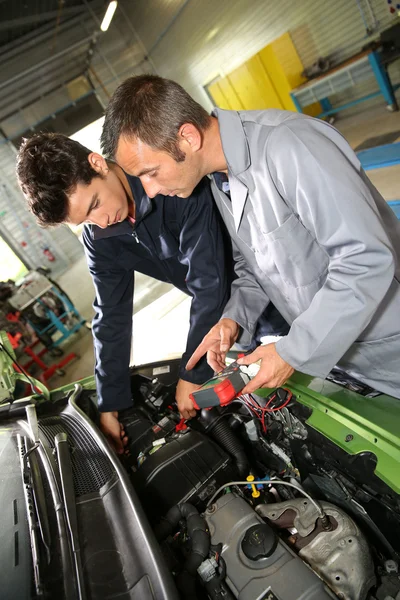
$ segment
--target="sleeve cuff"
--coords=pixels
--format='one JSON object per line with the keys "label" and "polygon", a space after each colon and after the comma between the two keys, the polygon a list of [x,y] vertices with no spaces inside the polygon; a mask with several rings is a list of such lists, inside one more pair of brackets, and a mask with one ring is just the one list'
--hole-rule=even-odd
{"label": "sleeve cuff", "polygon": [[307,363],[299,362],[294,355],[295,351],[290,341],[289,336],[284,336],[275,343],[276,350],[281,358],[286,361],[289,365],[297,371],[301,371],[301,372],[315,377],[324,378],[327,376],[331,369],[328,368],[326,371],[310,368],[307,365]]}
{"label": "sleeve cuff", "polygon": [[182,356],[182,359],[179,371],[179,376],[182,380],[197,384],[203,384],[214,376],[214,372],[208,364],[205,356],[200,359],[198,364],[190,371],[186,371],[186,366],[188,358]]}
{"label": "sleeve cuff", "polygon": [[250,345],[253,339],[255,333],[256,323],[249,323],[244,321],[239,315],[234,312],[228,311],[221,316],[221,319],[226,318],[230,319],[236,322],[239,326],[240,330],[237,342],[244,346]]}

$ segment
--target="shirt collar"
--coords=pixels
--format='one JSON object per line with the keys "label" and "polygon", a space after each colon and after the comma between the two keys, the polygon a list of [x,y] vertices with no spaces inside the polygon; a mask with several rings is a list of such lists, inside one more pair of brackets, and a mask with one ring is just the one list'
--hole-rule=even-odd
{"label": "shirt collar", "polygon": [[251,163],[247,139],[239,112],[231,110],[227,110],[215,108],[212,113],[218,120],[223,151],[226,159],[229,173],[237,176],[248,169]]}

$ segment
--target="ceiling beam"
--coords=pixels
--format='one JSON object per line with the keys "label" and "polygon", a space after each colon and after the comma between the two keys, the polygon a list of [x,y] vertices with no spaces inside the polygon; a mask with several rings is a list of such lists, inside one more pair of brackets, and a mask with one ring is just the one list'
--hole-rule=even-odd
{"label": "ceiling beam", "polygon": [[[89,78],[85,75],[85,71],[76,71],[72,76],[68,72],[68,76],[65,81],[50,88],[43,92],[39,87],[35,90],[31,90],[31,97],[16,109],[9,110],[9,105],[4,107],[0,105],[0,121],[5,122],[17,113],[33,106],[38,102],[46,98],[52,94],[60,90],[78,78],[76,77],[84,76],[88,82]],[[35,97],[34,92],[38,92]],[[8,112],[4,112],[7,110],[8,108]],[[1,128],[0,133],[1,135]]]}
{"label": "ceiling beam", "polygon": [[2,89],[24,77],[31,73],[39,70],[53,61],[71,52],[82,45],[91,41],[93,36],[89,36],[85,38],[70,46],[65,48],[61,51],[36,64],[29,68],[17,74],[11,78],[0,83],[0,89]]}
{"label": "ceiling beam", "polygon": [[26,26],[42,23],[54,19],[71,16],[85,12],[85,6],[71,7],[65,8],[61,11],[51,11],[33,14],[0,22],[0,31],[10,30]]}
{"label": "ceiling beam", "polygon": [[[19,54],[29,49],[32,45],[36,46],[50,37],[54,36],[54,23],[46,23],[40,25],[35,29],[23,34],[12,40],[0,46],[0,55],[3,60],[7,60],[16,54]],[[70,16],[62,21],[59,26],[59,34],[65,29],[81,24],[82,18],[82,12],[74,16]],[[91,0],[90,5],[96,12],[104,9],[104,4],[103,0]],[[84,9],[84,5],[82,5],[82,9]],[[3,0],[0,0],[0,5]]]}
{"label": "ceiling beam", "polygon": [[[79,6],[65,7],[61,10],[56,10],[28,15],[0,22],[0,31],[8,31],[17,28],[41,23],[57,19],[59,17],[63,20],[64,18],[82,14],[87,10],[87,6],[83,4]],[[98,7],[100,3],[95,0],[89,4],[91,9]]]}

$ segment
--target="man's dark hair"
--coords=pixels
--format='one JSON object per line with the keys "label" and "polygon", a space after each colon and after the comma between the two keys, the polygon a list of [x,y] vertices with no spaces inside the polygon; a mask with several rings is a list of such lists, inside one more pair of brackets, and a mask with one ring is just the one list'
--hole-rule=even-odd
{"label": "man's dark hair", "polygon": [[185,155],[180,149],[177,142],[179,129],[185,123],[193,124],[201,132],[208,128],[210,122],[209,113],[200,105],[176,82],[153,75],[140,75],[126,79],[115,91],[107,107],[101,138],[101,144],[104,155],[114,159],[120,136],[124,135],[128,138],[137,138],[154,149],[167,152],[178,162],[185,160]]}
{"label": "man's dark hair", "polygon": [[69,207],[69,197],[79,183],[89,185],[94,177],[100,176],[90,165],[87,156],[92,152],[78,142],[58,133],[40,133],[22,141],[18,154],[16,171],[20,187],[25,196],[31,211],[40,225],[45,226],[61,224],[67,220]]}

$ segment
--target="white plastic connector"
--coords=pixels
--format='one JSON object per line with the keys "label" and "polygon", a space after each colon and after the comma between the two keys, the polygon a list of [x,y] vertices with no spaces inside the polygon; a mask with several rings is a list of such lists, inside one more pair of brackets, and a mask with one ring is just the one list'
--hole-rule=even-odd
{"label": "white plastic connector", "polygon": [[261,366],[257,363],[253,363],[249,365],[242,365],[240,366],[240,370],[249,377],[252,378],[256,376]]}

